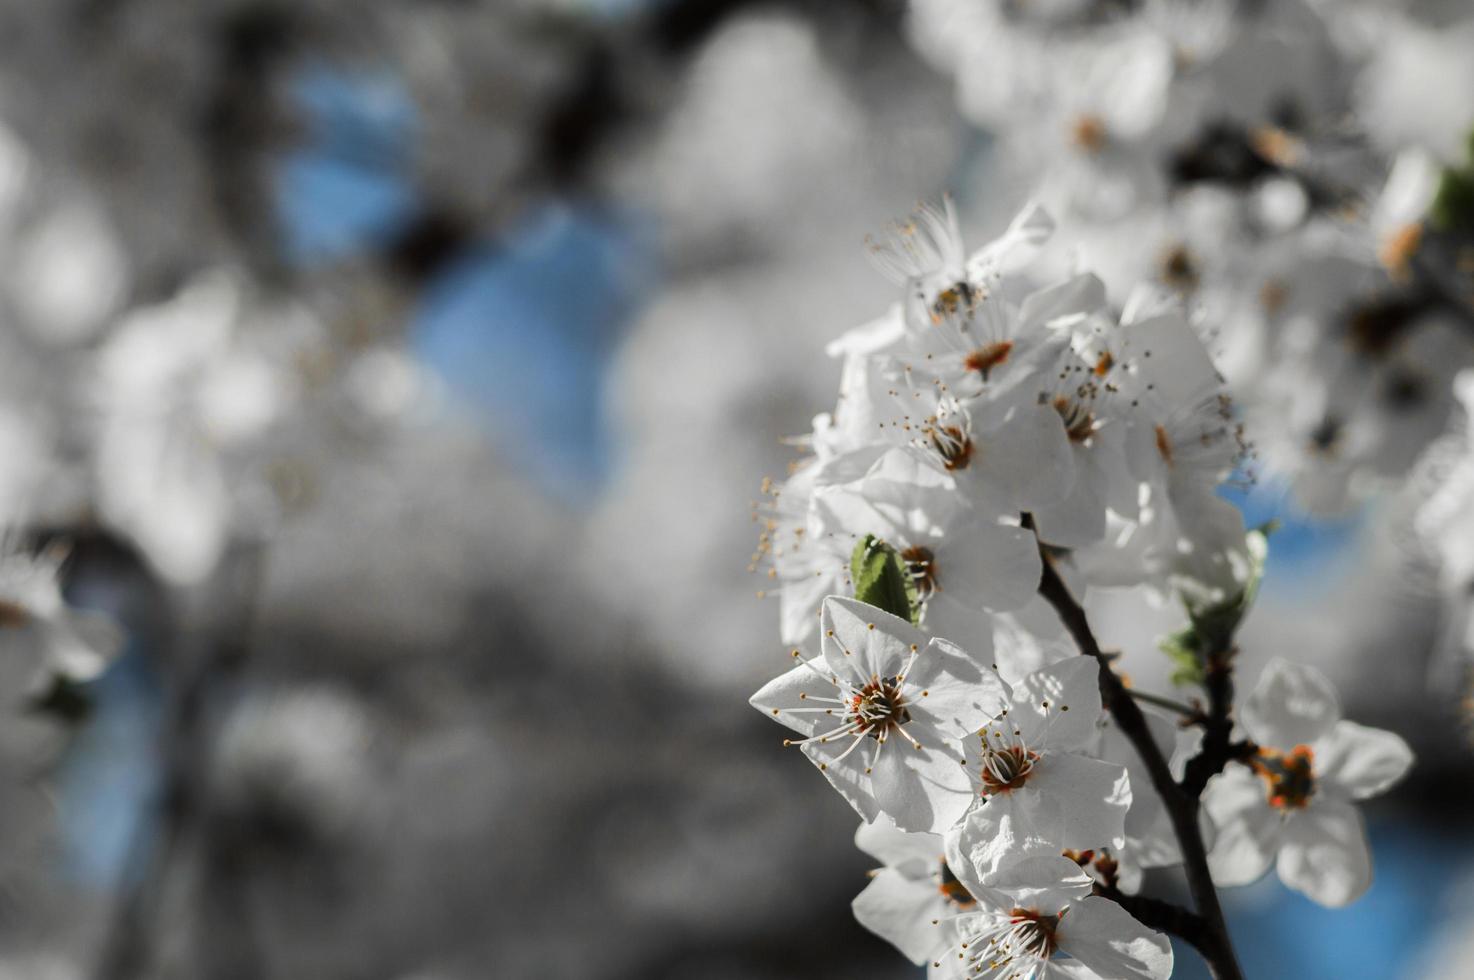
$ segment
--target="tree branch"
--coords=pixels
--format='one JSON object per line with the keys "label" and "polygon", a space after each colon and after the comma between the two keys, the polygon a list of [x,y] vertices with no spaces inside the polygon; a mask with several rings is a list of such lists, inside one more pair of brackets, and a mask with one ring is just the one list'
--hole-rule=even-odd
{"label": "tree branch", "polygon": [[[1178,931],[1200,951],[1216,980],[1243,980],[1207,863],[1206,850],[1198,821],[1200,800],[1173,780],[1168,763],[1150,733],[1144,715],[1104,655],[1083,610],[1061,578],[1050,556],[1041,551],[1043,569],[1039,593],[1055,610],[1082,653],[1097,659],[1103,700],[1123,735],[1130,741],[1141,758],[1168,813],[1182,854],[1184,869],[1197,912],[1195,918],[1202,926],[1200,931],[1187,920],[1177,923],[1193,930],[1196,939]],[[1232,685],[1226,677],[1217,689],[1222,704],[1231,703]],[[1024,525],[1032,528],[1032,520],[1025,518]]]}
{"label": "tree branch", "polygon": [[1200,916],[1176,904],[1144,896],[1127,894],[1112,886],[1096,883],[1095,893],[1115,902],[1143,924],[1158,931],[1167,932],[1182,938],[1197,949],[1207,959],[1212,951],[1208,925]]}

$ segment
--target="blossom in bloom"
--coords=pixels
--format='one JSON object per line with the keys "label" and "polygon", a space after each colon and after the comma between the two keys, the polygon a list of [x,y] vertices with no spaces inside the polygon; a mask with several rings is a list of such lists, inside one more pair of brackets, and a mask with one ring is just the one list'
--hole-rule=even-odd
{"label": "blossom in bloom", "polygon": [[1414,759],[1410,749],[1398,735],[1341,719],[1339,701],[1327,677],[1311,667],[1275,660],[1266,667],[1251,695],[1241,706],[1243,730],[1258,746],[1257,754],[1245,763],[1234,763],[1208,783],[1203,805],[1218,827],[1218,838],[1208,857],[1214,880],[1221,885],[1247,884],[1261,877],[1273,862],[1283,883],[1325,906],[1342,907],[1359,897],[1371,883],[1371,863],[1362,820],[1353,802],[1381,793],[1402,778]]}
{"label": "blossom in bloom", "polygon": [[895,548],[912,575],[928,632],[963,642],[989,630],[985,610],[1006,611],[1021,608],[1034,597],[1040,572],[1039,549],[1032,533],[1015,525],[999,524],[992,516],[969,505],[949,478],[924,466],[907,453],[895,449],[881,458],[861,480],[820,491],[815,499],[828,527],[849,535],[850,545],[871,534]]}
{"label": "blossom in bloom", "polygon": [[964,811],[972,795],[966,774],[957,766],[956,740],[995,712],[1005,695],[1001,683],[971,655],[948,641],[930,638],[906,621],[854,599],[828,597],[821,611],[821,656],[811,660],[794,651],[797,665],[753,694],[750,704],[806,737],[784,743],[798,746],[867,821],[885,813],[903,830],[938,832],[950,827]]}
{"label": "blossom in bloom", "polygon": [[963,741],[964,767],[973,787],[973,801],[962,822],[947,835],[949,860],[957,867],[965,867],[981,884],[990,885],[1009,873],[1010,865],[1029,855],[1081,851],[1125,844],[1125,819],[1133,797],[1126,767],[1092,758],[1088,753],[1097,740],[1102,705],[1099,689],[1099,664],[1094,658],[1077,655],[1039,669],[1012,686],[1005,683],[1009,702]]}
{"label": "blossom in bloom", "polygon": [[63,598],[57,576],[65,551],[54,547],[34,555],[7,542],[0,557],[0,640],[7,656],[23,655],[27,660],[25,668],[30,677],[25,693],[29,697],[44,695],[49,685],[58,680],[79,683],[98,677],[121,647],[122,637],[118,627],[105,614],[70,607]]}
{"label": "blossom in bloom", "polygon": [[1169,939],[1141,924],[1113,901],[1093,894],[1093,880],[1073,861],[1060,855],[1040,855],[1020,860],[1007,878],[993,887],[976,886],[976,903],[949,922],[959,938],[931,964],[941,977],[998,980],[1084,980],[1107,977],[1122,980],[1164,980],[1172,974],[1173,956]]}
{"label": "blossom in bloom", "polygon": [[[817,458],[805,463],[780,485],[764,481],[765,512],[755,511],[754,518],[762,525],[750,569],[756,572],[760,565],[767,565],[767,578],[774,584],[780,607],[780,641],[788,646],[806,646],[817,632],[819,608],[825,596],[845,592],[849,556],[841,541],[823,529],[813,504],[815,482],[823,463]],[[759,594],[768,595],[770,590],[766,588]]]}
{"label": "blossom in bloom", "polygon": [[1020,386],[1011,397],[960,399],[944,383],[928,383],[901,366],[889,395],[897,401],[893,418],[879,427],[882,433],[933,468],[952,477],[966,499],[996,514],[1012,514],[1064,500],[1073,486],[1073,462],[1067,436],[1054,409],[1026,397],[1027,389]]}
{"label": "blossom in bloom", "polygon": [[1024,207],[1001,236],[969,255],[965,249],[952,200],[945,198],[942,206],[921,205],[907,221],[896,224],[885,238],[869,242],[872,258],[883,273],[907,289],[905,312],[909,323],[923,324],[963,310],[981,298],[999,276],[1018,270],[1033,259],[1054,230],[1054,222],[1042,208],[1034,204]]}
{"label": "blossom in bloom", "polygon": [[1069,496],[1057,502],[1043,501],[1031,510],[1040,539],[1059,547],[1078,547],[1099,541],[1106,534],[1108,510],[1133,521],[1138,515],[1138,483],[1127,465],[1126,442],[1129,433],[1130,407],[1116,403],[1121,393],[1115,380],[1121,366],[1119,356],[1105,341],[1100,317],[1089,318],[1094,329],[1082,337],[1078,350],[1068,346],[1038,381],[1037,403],[1055,413],[1068,442],[1072,460],[1073,479]]}
{"label": "blossom in bloom", "polygon": [[903,832],[883,818],[860,825],[855,837],[856,846],[884,864],[872,873],[869,883],[851,904],[857,921],[892,944],[918,966],[931,961],[955,941],[955,931],[939,924],[976,905],[976,899],[946,863],[943,839],[937,834]]}

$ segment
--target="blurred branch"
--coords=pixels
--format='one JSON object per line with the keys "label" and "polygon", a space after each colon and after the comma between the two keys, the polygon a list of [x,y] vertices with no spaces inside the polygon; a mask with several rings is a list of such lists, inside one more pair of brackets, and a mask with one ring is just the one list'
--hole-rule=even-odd
{"label": "blurred branch", "polygon": [[160,747],[163,772],[155,812],[141,816],[109,933],[95,980],[127,980],[152,976],[153,943],[158,931],[158,914],[172,867],[205,802],[211,741],[207,708],[224,682],[238,673],[248,657],[264,561],[264,548],[260,542],[237,544],[223,564],[226,573],[223,588],[234,616],[226,616],[217,631],[205,640],[200,656],[181,659]]}

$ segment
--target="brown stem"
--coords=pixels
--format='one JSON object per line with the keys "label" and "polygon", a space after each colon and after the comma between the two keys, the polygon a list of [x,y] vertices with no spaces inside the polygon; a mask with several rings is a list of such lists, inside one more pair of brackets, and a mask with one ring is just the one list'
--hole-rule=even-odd
{"label": "brown stem", "polygon": [[1096,884],[1095,893],[1115,902],[1143,924],[1158,931],[1171,933],[1180,937],[1195,947],[1206,959],[1210,954],[1212,947],[1206,922],[1201,917],[1177,904],[1140,895],[1127,894],[1112,886]]}
{"label": "brown stem", "polygon": [[[1173,779],[1168,763],[1151,735],[1145,717],[1102,652],[1084,612],[1059,575],[1050,556],[1041,553],[1044,564],[1039,593],[1053,607],[1083,654],[1097,659],[1103,700],[1123,735],[1129,740],[1142,760],[1170,818],[1182,854],[1185,873],[1197,912],[1193,920],[1180,921],[1201,923],[1201,930],[1192,925],[1193,936],[1172,930],[1193,944],[1202,954],[1216,980],[1243,980],[1207,863],[1206,851],[1199,824],[1199,798]],[[1231,700],[1232,686],[1225,681],[1218,694]]]}
{"label": "brown stem", "polygon": [[1233,649],[1209,650],[1203,653],[1205,672],[1204,684],[1209,700],[1208,709],[1201,723],[1204,730],[1203,742],[1198,754],[1188,763],[1181,785],[1184,792],[1195,800],[1199,798],[1211,776],[1221,772],[1230,759],[1243,757],[1243,748],[1248,743],[1233,743],[1231,739],[1233,724],[1231,716],[1233,697],[1232,664]]}

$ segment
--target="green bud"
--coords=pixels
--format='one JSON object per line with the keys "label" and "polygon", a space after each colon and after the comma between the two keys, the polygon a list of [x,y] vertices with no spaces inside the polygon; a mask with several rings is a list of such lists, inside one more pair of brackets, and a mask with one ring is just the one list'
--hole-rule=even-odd
{"label": "green bud", "polygon": [[916,624],[919,620],[920,610],[915,583],[904,562],[894,548],[873,535],[868,535],[856,545],[851,557],[850,569],[857,599]]}

